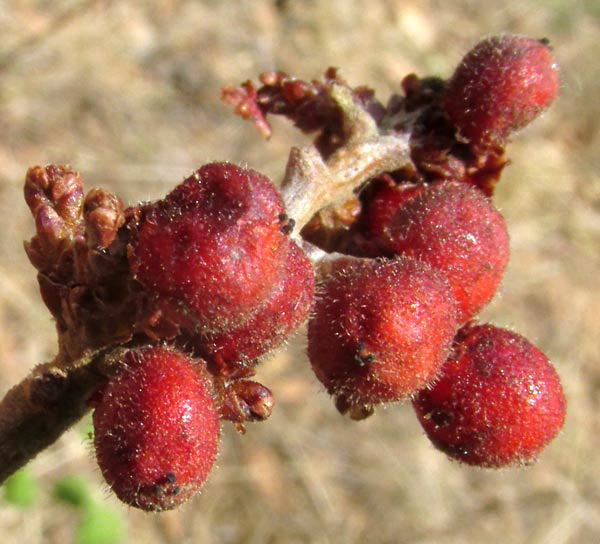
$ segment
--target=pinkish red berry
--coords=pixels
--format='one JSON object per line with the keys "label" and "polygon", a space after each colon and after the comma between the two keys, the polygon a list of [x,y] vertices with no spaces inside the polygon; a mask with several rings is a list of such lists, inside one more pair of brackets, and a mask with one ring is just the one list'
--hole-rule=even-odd
{"label": "pinkish red berry", "polygon": [[403,257],[392,260],[343,259],[319,289],[314,311],[308,327],[308,353],[313,370],[330,394],[344,398],[344,405],[351,406],[401,400],[432,380],[447,356],[456,330],[455,305],[451,291],[443,276],[424,263]]}
{"label": "pinkish red berry", "polygon": [[451,457],[468,464],[489,467],[499,467],[514,464],[531,462],[562,428],[566,411],[566,400],[556,371],[542,352],[520,335],[491,325],[467,325],[459,333],[453,354],[443,366],[440,375],[434,383],[416,395],[413,402],[418,417],[427,435],[436,447]]}
{"label": "pinkish red berry", "polygon": [[197,322],[198,331],[203,332],[227,330],[241,323],[263,304],[282,272],[286,255],[287,239],[282,230],[283,203],[277,190],[270,180],[257,172],[226,163],[211,163],[201,168],[172,191],[165,199],[145,208],[129,251],[130,266],[135,278],[164,305],[166,299],[179,310],[187,311]]}
{"label": "pinkish red berry", "polygon": [[290,242],[285,265],[285,272],[262,306],[242,324],[229,331],[204,335],[198,338],[200,342],[199,351],[206,359],[222,367],[221,371],[233,370],[239,364],[245,365],[252,364],[255,359],[277,347],[306,319],[311,308],[314,297],[315,285],[314,271],[310,262],[304,253],[294,242]]}
{"label": "pinkish red berry", "polygon": [[558,67],[546,40],[538,40],[523,36],[507,34],[486,39],[479,43],[465,56],[448,83],[443,103],[446,114],[462,135],[475,144],[501,143],[513,132],[526,126],[551,104],[557,95],[559,86]]}
{"label": "pinkish red berry", "polygon": [[173,350],[157,347],[146,347],[129,351],[124,355],[121,369],[92,402],[95,406],[93,420],[95,432],[94,441],[98,463],[106,482],[124,503],[149,511],[157,511],[175,508],[193,495],[206,480],[216,458],[220,431],[218,410],[213,395],[212,385],[201,363]]}
{"label": "pinkish red berry", "polygon": [[367,211],[367,227],[370,235],[385,253],[404,255],[426,262],[446,276],[454,293],[457,304],[457,320],[462,324],[472,317],[490,301],[499,286],[509,259],[509,237],[503,217],[480,191],[469,185],[457,182],[442,182],[432,186],[424,186],[419,189],[408,188],[408,197],[393,194],[400,189],[384,187],[374,197]]}

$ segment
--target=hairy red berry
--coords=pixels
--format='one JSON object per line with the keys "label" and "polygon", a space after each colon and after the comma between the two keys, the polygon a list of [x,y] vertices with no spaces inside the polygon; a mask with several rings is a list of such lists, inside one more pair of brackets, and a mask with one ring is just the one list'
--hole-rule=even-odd
{"label": "hairy red berry", "polygon": [[436,382],[417,394],[413,402],[418,418],[433,444],[451,457],[468,464],[489,467],[498,467],[531,461],[557,434],[563,426],[566,410],[566,400],[556,371],[542,352],[520,335],[491,325],[467,325],[459,332],[453,354],[444,365]]}
{"label": "hairy red berry", "polygon": [[129,251],[130,265],[135,278],[149,291],[162,299],[169,299],[175,307],[189,312],[197,319],[199,331],[217,331],[229,329],[241,323],[262,304],[281,274],[285,260],[286,237],[282,229],[283,203],[277,190],[270,180],[257,172],[226,163],[211,163],[201,168],[177,187],[164,199],[144,209]]}
{"label": "hairy red berry", "polygon": [[504,219],[487,198],[473,186],[457,182],[442,182],[433,186],[424,186],[417,190],[411,187],[407,198],[393,194],[400,189],[385,187],[375,195],[367,211],[367,226],[370,235],[384,252],[409,256],[425,262],[445,274],[453,290],[457,303],[457,318],[459,323],[466,322],[491,300],[500,283],[509,258],[509,238]]}
{"label": "hairy red berry", "polygon": [[345,397],[344,405],[357,405],[401,400],[433,379],[448,354],[456,329],[454,301],[451,291],[444,277],[424,263],[403,257],[394,260],[342,259],[320,288],[312,317],[308,327],[308,353],[314,373],[332,395]]}
{"label": "hairy red berry", "polygon": [[448,83],[443,103],[446,114],[463,136],[476,144],[502,143],[512,132],[527,125],[553,102],[558,92],[559,84],[557,64],[553,57],[547,40],[538,40],[523,36],[507,34],[486,39],[479,43],[465,56]]}
{"label": "hairy red berry", "polygon": [[146,347],[127,352],[123,358],[123,365],[117,375],[111,379],[95,400],[93,419],[95,434],[94,441],[98,463],[109,486],[124,503],[149,511],[157,511],[175,508],[193,495],[205,481],[215,461],[220,431],[218,410],[213,395],[212,386],[201,364],[178,352],[158,347]]}
{"label": "hairy red berry", "polygon": [[201,343],[199,350],[202,355],[212,362],[218,359],[217,364],[233,368],[238,362],[246,366],[262,355],[279,346],[307,317],[313,303],[315,288],[315,277],[312,265],[304,253],[294,242],[290,242],[283,276],[275,286],[264,304],[242,324],[230,331],[204,335],[198,338]]}

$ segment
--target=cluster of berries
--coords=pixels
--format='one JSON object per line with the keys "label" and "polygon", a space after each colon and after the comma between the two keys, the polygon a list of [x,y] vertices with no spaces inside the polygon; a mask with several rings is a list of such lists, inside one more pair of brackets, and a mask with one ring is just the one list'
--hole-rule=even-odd
{"label": "cluster of berries", "polygon": [[104,477],[118,497],[128,504],[147,510],[163,510],[176,507],[192,495],[205,480],[216,457],[221,420],[230,420],[243,432],[245,422],[265,420],[270,415],[275,401],[269,389],[251,379],[258,358],[280,345],[308,317],[313,301],[316,281],[313,267],[302,249],[290,238],[294,223],[286,216],[281,196],[270,180],[257,172],[225,163],[211,163],[199,169],[161,200],[125,209],[118,197],[95,188],[84,197],[81,176],[65,167],[30,168],[26,180],[26,198],[36,219],[38,233],[25,247],[36,268],[43,298],[56,319],[61,349],[72,360],[85,355],[85,349],[121,346],[112,357],[108,379],[87,401],[94,409],[95,445],[98,462]]}
{"label": "cluster of berries", "polygon": [[[566,404],[558,376],[547,358],[534,346],[518,334],[490,325],[478,325],[474,318],[496,293],[509,259],[509,239],[504,219],[492,203],[490,177],[481,177],[492,153],[498,157],[511,133],[532,121],[556,96],[558,85],[556,66],[546,42],[518,36],[504,36],[483,41],[467,54],[448,82],[417,81],[413,75],[405,80],[406,98],[395,107],[409,109],[417,94],[429,89],[429,106],[422,113],[422,130],[417,130],[412,150],[417,171],[387,174],[371,181],[361,194],[358,212],[337,244],[354,256],[339,257],[331,266],[331,273],[323,282],[308,329],[308,353],[315,374],[335,398],[338,409],[357,420],[369,416],[376,404],[411,398],[418,418],[433,444],[450,456],[468,464],[495,467],[531,461],[563,427]],[[472,156],[470,168],[455,168],[456,154]],[[430,132],[432,125],[438,130],[443,123],[451,133],[453,141]],[[318,223],[308,235],[317,237]]]}
{"label": "cluster of berries", "polygon": [[[546,43],[521,37],[508,36],[485,40],[469,53],[448,82],[409,76],[403,83],[405,95],[383,110],[363,87],[355,95],[379,124],[419,109],[411,145],[413,165],[376,177],[361,189],[358,213],[336,233],[328,258],[312,263],[294,237],[295,222],[287,215],[280,193],[264,175],[226,163],[211,163],[197,170],[160,201],[125,208],[118,197],[98,188],[84,195],[80,176],[66,167],[31,168],[27,175],[25,195],[36,220],[37,233],[25,248],[37,270],[43,298],[56,320],[62,354],[71,361],[116,346],[106,382],[91,397],[97,458],[106,481],[122,501],[145,510],[172,509],[190,497],[204,482],[217,455],[221,419],[232,421],[242,432],[244,422],[266,420],[275,403],[269,389],[251,379],[258,359],[279,345],[308,318],[308,354],[316,376],[334,397],[337,408],[359,420],[371,414],[376,404],[411,398],[427,434],[438,448],[463,462],[494,467],[530,460],[557,434],[564,421],[565,401],[558,377],[545,356],[520,335],[488,325],[478,325],[472,320],[498,289],[509,255],[507,227],[490,200],[491,181],[502,170],[502,147],[511,133],[529,122],[552,101],[557,91],[557,71]],[[340,117],[326,91],[292,81],[294,92],[280,100],[274,89],[290,89],[284,76],[273,79],[264,111],[277,109],[300,123],[302,110],[311,117],[304,126],[338,122]],[[317,218],[302,228],[301,237],[308,241],[322,239]],[[344,132],[331,130],[319,142],[325,157]],[[321,280],[317,289],[314,266]]]}

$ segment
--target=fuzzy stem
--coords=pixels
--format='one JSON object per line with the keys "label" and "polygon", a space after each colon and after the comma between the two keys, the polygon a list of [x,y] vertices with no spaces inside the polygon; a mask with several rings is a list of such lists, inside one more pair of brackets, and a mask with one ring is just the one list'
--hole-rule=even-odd
{"label": "fuzzy stem", "polygon": [[37,366],[23,381],[10,389],[0,404],[0,483],[24,465],[40,451],[52,444],[65,431],[82,417],[88,409],[85,403],[90,394],[100,381],[101,376],[94,371],[93,360],[83,362],[64,371],[55,359],[54,361]]}
{"label": "fuzzy stem", "polygon": [[325,206],[339,202],[352,196],[353,192],[370,179],[385,172],[394,171],[410,163],[409,132],[382,132],[367,112],[353,101],[350,89],[342,86],[334,86],[332,96],[340,107],[344,117],[344,129],[347,138],[343,146],[325,160],[314,146],[310,145],[300,148],[293,147],[290,152],[284,178],[280,187],[288,215],[294,218],[298,233],[317,211]]}

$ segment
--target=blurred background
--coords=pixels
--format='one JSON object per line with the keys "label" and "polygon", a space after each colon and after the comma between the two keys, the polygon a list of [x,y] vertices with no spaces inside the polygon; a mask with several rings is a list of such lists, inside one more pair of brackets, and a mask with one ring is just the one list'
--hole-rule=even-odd
{"label": "blurred background", "polygon": [[600,99],[600,2],[596,0],[453,0],[261,0],[147,1],[21,0],[0,4],[0,394],[27,374],[34,364],[51,359],[56,350],[53,324],[39,297],[34,273],[21,246],[33,233],[33,223],[22,197],[23,174],[30,165],[67,162],[82,173],[88,188],[101,185],[121,195],[129,203],[157,198],[208,160],[229,160],[261,170],[277,181],[282,176],[289,148],[307,139],[276,118],[272,142],[263,142],[251,124],[241,121],[219,102],[220,88],[256,77],[260,71],[282,69],[304,79],[316,78],[331,64],[353,85],[369,84],[384,103],[406,73],[449,76],[463,54],[483,36],[506,31],[550,38],[561,67],[561,95],[554,107],[509,146],[510,163],[494,198],[507,220],[513,252],[501,291],[481,318],[522,333],[548,354],[561,375],[570,406],[565,428],[533,467],[490,472],[461,466],[435,451],[423,434],[408,404],[382,409],[369,420],[357,424],[339,416],[309,369],[301,332],[286,350],[261,365],[258,378],[275,392],[279,404],[269,422],[249,426],[245,437],[226,424],[217,468],[199,496],[179,511],[151,516],[121,505],[109,493],[95,465],[87,419],[65,435],[0,492],[0,531],[2,543],[269,543],[525,543],[529,544],[596,543],[600,541],[600,311]]}

